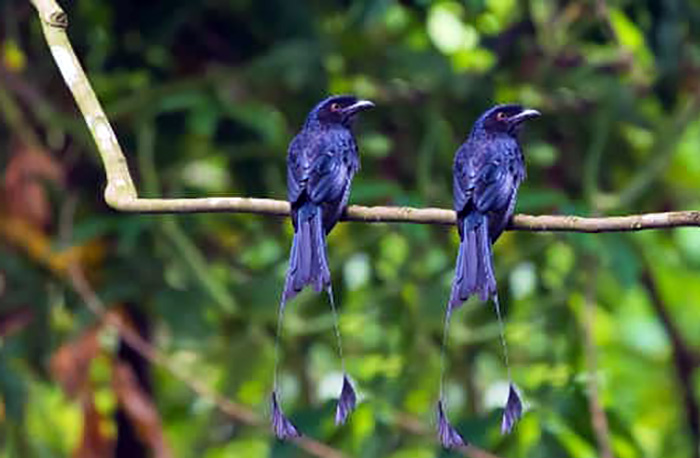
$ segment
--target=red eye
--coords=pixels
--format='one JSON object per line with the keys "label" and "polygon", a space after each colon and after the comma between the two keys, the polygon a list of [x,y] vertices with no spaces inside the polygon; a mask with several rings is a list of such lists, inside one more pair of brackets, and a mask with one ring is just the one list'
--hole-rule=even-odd
{"label": "red eye", "polygon": [[332,103],[330,106],[330,110],[334,112],[340,111],[341,110],[341,106],[340,104],[336,102],[337,103]]}
{"label": "red eye", "polygon": [[507,116],[505,112],[498,112],[496,115],[496,119],[499,121],[504,121],[507,117]]}

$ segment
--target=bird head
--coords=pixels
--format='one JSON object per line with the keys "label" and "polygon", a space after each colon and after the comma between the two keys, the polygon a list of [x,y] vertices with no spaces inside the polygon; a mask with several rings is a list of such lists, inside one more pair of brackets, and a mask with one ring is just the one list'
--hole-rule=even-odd
{"label": "bird head", "polygon": [[345,126],[349,126],[357,113],[368,109],[374,107],[374,103],[368,100],[363,100],[351,95],[340,95],[329,97],[320,102],[311,112],[306,124],[313,123],[319,123],[322,125],[330,125],[337,124]]}
{"label": "bird head", "polygon": [[483,129],[486,133],[494,135],[503,133],[514,136],[518,133],[524,121],[541,116],[539,111],[532,109],[527,109],[517,104],[502,104],[494,107],[485,112],[479,119],[475,125],[475,128]]}

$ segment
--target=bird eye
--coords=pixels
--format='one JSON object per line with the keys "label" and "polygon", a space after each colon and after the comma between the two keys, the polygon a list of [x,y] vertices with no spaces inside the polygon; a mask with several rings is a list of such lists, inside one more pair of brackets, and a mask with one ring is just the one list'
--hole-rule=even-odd
{"label": "bird eye", "polygon": [[335,102],[330,105],[330,110],[334,112],[340,111],[341,110],[341,106],[339,103]]}
{"label": "bird eye", "polygon": [[499,121],[504,121],[507,117],[506,113],[501,111],[496,114],[496,119]]}

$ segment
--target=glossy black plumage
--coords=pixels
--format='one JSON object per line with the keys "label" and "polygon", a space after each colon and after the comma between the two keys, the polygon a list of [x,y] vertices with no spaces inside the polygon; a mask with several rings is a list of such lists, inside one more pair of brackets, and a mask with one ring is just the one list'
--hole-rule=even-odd
{"label": "glossy black plumage", "polygon": [[[285,305],[309,284],[318,292],[327,291],[335,319],[336,313],[331,284],[331,277],[326,254],[326,236],[339,220],[348,202],[352,180],[360,165],[358,150],[351,128],[356,113],[374,106],[371,102],[348,95],[330,97],[320,102],[309,114],[301,130],[290,143],[287,160],[287,179],[288,199],[291,205],[291,218],[295,231],[279,310],[278,339]],[[298,436],[300,431],[284,416],[278,400],[277,371],[277,359],[276,355],[275,372],[275,385],[272,396],[272,422],[273,430],[278,438],[286,439]],[[336,424],[343,424],[355,407],[356,396],[343,362],[343,384],[335,415]],[[335,329],[341,361],[343,357],[338,327],[335,321]]]}
{"label": "glossy black plumage", "polygon": [[[295,229],[295,234],[283,296],[284,301],[291,299],[307,285],[312,285],[316,291],[323,291],[330,283],[330,275],[325,250],[325,235],[335,226],[347,204],[352,180],[360,165],[356,142],[350,129],[352,120],[357,111],[369,107],[369,102],[359,101],[354,96],[336,96],[322,101],[310,114],[303,128],[290,144],[287,161],[287,177],[288,199],[292,207],[292,219]],[[335,112],[331,107],[338,107]]]}
{"label": "glossy black plumage", "polygon": [[[506,342],[502,327],[495,275],[493,270],[491,246],[496,241],[507,225],[514,212],[518,189],[525,176],[524,158],[518,140],[518,133],[523,121],[540,115],[538,111],[523,109],[520,105],[509,104],[496,106],[485,112],[475,123],[468,138],[456,152],[453,168],[454,207],[457,216],[457,225],[460,237],[460,243],[450,297],[447,306],[444,329],[444,342],[447,342],[449,323],[452,312],[475,294],[483,301],[493,299],[499,322],[500,335],[509,382],[509,392],[504,411],[501,426],[502,433],[509,433],[522,415],[522,403],[511,379]],[[447,419],[444,386],[444,367],[442,367],[440,397],[437,407],[438,423],[438,438],[445,449],[463,446],[466,442]]]}
{"label": "glossy black plumage", "polygon": [[457,308],[473,294],[477,294],[482,300],[487,300],[496,293],[496,283],[492,265],[491,246],[504,230],[513,214],[518,189],[525,176],[524,158],[517,137],[518,131],[523,121],[539,114],[533,110],[525,110],[518,105],[499,105],[485,112],[476,122],[467,140],[456,152],[453,169],[454,210],[457,214],[457,224],[461,241],[449,305]]}

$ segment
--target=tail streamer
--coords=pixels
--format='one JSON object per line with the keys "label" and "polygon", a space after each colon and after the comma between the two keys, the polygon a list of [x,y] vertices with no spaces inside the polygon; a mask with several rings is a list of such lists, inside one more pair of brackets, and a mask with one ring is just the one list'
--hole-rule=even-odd
{"label": "tail streamer", "polygon": [[274,360],[274,372],[273,391],[271,395],[271,424],[273,432],[278,439],[285,440],[300,437],[301,434],[296,426],[287,418],[282,409],[279,402],[280,395],[279,380],[279,344],[281,337],[282,325],[286,302],[284,296],[279,304],[275,343]]}
{"label": "tail streamer", "polygon": [[[447,418],[447,405],[445,389],[445,355],[447,349],[449,326],[453,308],[448,304],[445,316],[440,363],[440,393],[437,408],[438,438],[442,446],[447,449],[462,447],[468,444]],[[504,362],[507,371],[509,386],[508,395],[504,409],[501,424],[501,434],[509,434],[522,416],[523,409],[521,399],[517,389],[512,379],[508,353],[498,295],[494,293],[493,298],[499,325],[499,332]]]}
{"label": "tail streamer", "polygon": [[330,278],[330,272],[325,250],[325,233],[322,223],[322,215],[319,208],[310,205],[303,207],[299,213],[297,226],[290,254],[290,263],[279,307],[275,345],[273,391],[271,401],[271,419],[273,431],[278,438],[283,440],[301,436],[300,432],[285,415],[280,405],[279,366],[279,349],[282,332],[283,319],[286,303],[299,293],[306,285],[310,285],[319,292],[325,289],[328,296],[333,318],[334,332],[343,373],[343,382],[336,408],[335,419],[336,426],[344,424],[356,407],[357,398],[356,393],[346,369],[339,326],[339,320]]}
{"label": "tail streamer", "polygon": [[522,402],[515,385],[512,380],[511,371],[509,364],[509,359],[500,306],[498,295],[494,293],[493,300],[498,321],[500,338],[502,348],[504,363],[506,367],[509,385],[509,390],[502,418],[501,429],[501,434],[507,434],[511,432],[515,425],[522,416]]}
{"label": "tail streamer", "polygon": [[438,439],[444,448],[449,449],[466,446],[467,443],[457,430],[449,421],[446,414],[446,406],[444,381],[445,365],[445,357],[447,346],[447,340],[450,320],[452,313],[452,306],[448,303],[445,314],[445,320],[443,330],[443,336],[440,363],[440,393],[437,408]]}
{"label": "tail streamer", "polygon": [[333,316],[334,331],[343,374],[343,382],[340,395],[336,406],[335,425],[341,425],[345,423],[351,413],[355,410],[357,398],[355,390],[347,373],[346,368],[342,345],[342,341],[339,326],[339,322],[337,310],[335,304],[334,297],[331,285],[327,286],[327,292]]}

